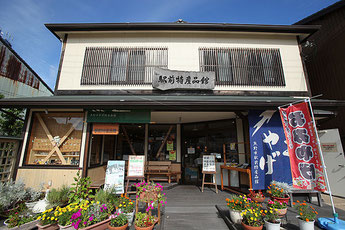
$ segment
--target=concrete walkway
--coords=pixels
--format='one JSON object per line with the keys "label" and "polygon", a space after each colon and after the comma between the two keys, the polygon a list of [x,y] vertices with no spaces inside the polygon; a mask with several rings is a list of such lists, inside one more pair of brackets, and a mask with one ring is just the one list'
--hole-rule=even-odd
{"label": "concrete walkway", "polygon": [[228,228],[223,219],[218,216],[215,205],[224,205],[226,197],[229,197],[229,193],[220,191],[217,195],[214,190],[216,189],[205,187],[203,194],[198,187],[191,185],[181,185],[166,191],[168,204],[167,205],[163,219],[164,223],[161,229],[168,230],[177,230],[198,229],[196,230],[205,229],[227,230]]}

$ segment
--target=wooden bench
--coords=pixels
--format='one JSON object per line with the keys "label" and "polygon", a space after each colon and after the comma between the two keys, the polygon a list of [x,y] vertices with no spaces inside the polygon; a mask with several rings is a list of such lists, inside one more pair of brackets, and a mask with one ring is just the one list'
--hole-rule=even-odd
{"label": "wooden bench", "polygon": [[[155,181],[168,181],[169,185],[171,182],[171,178],[173,175],[173,173],[171,171],[171,162],[169,161],[148,161],[146,167],[147,182],[148,181],[152,180]],[[167,178],[161,178],[162,176]]]}
{"label": "wooden bench", "polygon": [[307,194],[308,198],[308,202],[311,203],[312,201],[311,196],[312,198],[312,194],[315,194],[317,198],[318,204],[318,206],[322,207],[322,203],[321,192],[313,190],[294,189],[293,189],[289,192],[290,200],[290,206],[293,207],[293,194]]}

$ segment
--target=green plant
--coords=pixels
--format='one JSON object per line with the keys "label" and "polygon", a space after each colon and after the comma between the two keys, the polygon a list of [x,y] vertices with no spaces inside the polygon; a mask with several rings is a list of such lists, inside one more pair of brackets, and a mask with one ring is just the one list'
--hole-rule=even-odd
{"label": "green plant", "polygon": [[43,187],[41,185],[40,188],[36,190],[36,189],[29,187],[26,188],[25,191],[26,192],[25,199],[26,202],[33,202],[38,201],[41,197],[42,199],[43,194],[42,191]]}
{"label": "green plant", "polygon": [[110,222],[110,226],[114,227],[118,227],[126,225],[128,222],[127,216],[125,214],[121,213],[116,213],[110,216],[111,220]]}
{"label": "green plant", "polygon": [[8,226],[9,228],[13,228],[17,226],[20,226],[24,224],[32,221],[36,219],[35,218],[33,215],[23,214],[21,214],[17,212],[12,214],[11,214],[8,219]]}
{"label": "green plant", "polygon": [[79,202],[82,200],[86,199],[90,199],[94,197],[91,193],[90,195],[90,189],[91,181],[90,177],[81,178],[80,171],[79,169],[75,178],[74,176],[74,179],[75,183],[72,183],[73,188],[72,186],[70,189],[69,199],[69,203],[75,202]]}
{"label": "green plant", "polygon": [[144,213],[139,212],[137,213],[136,214],[135,221],[135,225],[138,227],[148,227],[152,226],[155,222],[155,221],[154,217],[149,215],[150,214]]}
{"label": "green plant", "polygon": [[295,208],[297,211],[299,215],[299,218],[307,222],[312,221],[314,221],[316,218],[316,216],[318,213],[313,207],[306,204],[305,202],[301,203],[298,201],[297,200],[298,205],[295,204],[297,203],[293,203],[293,205],[296,205]]}
{"label": "green plant", "polygon": [[243,218],[242,221],[244,223],[247,225],[255,227],[258,227],[263,225],[263,210],[259,208],[247,208],[249,209],[245,209],[241,214]]}
{"label": "green plant", "polygon": [[64,184],[61,188],[57,189],[54,188],[50,190],[47,196],[47,201],[48,199],[49,204],[48,208],[56,207],[58,206],[62,206],[68,203],[69,199],[69,194],[70,188],[65,185]]}
{"label": "green plant", "polygon": [[249,202],[247,197],[245,196],[232,195],[231,197],[226,199],[227,206],[232,210],[241,211],[245,209],[246,204]]}
{"label": "green plant", "polygon": [[272,208],[268,208],[268,210],[265,210],[263,214],[265,220],[271,223],[280,223],[279,218],[278,211],[277,213],[276,209]]}
{"label": "green plant", "polygon": [[101,190],[98,190],[94,197],[94,199],[97,203],[97,201],[102,204],[106,204],[107,206],[110,210],[110,212],[112,212],[117,204],[118,204],[118,198],[114,191],[115,190],[105,190],[99,189]]}
{"label": "green plant", "polygon": [[273,200],[275,201],[269,200],[268,205],[268,207],[276,209],[283,209],[287,208],[287,202],[285,201],[282,202],[282,201]]}
{"label": "green plant", "polygon": [[125,213],[129,213],[133,212],[134,208],[134,204],[132,200],[128,197],[127,196],[126,194],[121,194],[121,198],[120,196],[117,208],[121,209],[121,212]]}
{"label": "green plant", "polygon": [[288,190],[288,185],[285,183],[281,183],[273,181],[272,181],[269,187],[268,188],[267,193],[268,193],[273,197],[284,198],[288,196],[289,188]]}
{"label": "green plant", "polygon": [[15,208],[18,203],[19,202],[24,201],[26,196],[25,185],[21,180],[15,182],[13,181],[6,182],[4,183],[0,183],[0,203],[1,211],[5,211],[10,209]]}

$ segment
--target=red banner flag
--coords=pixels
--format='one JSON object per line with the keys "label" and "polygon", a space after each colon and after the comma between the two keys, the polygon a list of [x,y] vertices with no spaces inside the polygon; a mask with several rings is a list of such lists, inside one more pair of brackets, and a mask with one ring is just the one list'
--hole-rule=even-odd
{"label": "red banner flag", "polygon": [[293,187],[301,189],[314,189],[320,191],[326,191],[326,184],[318,144],[313,122],[310,113],[307,102],[291,105],[287,108],[279,108],[287,143],[290,159],[291,170],[293,181]]}

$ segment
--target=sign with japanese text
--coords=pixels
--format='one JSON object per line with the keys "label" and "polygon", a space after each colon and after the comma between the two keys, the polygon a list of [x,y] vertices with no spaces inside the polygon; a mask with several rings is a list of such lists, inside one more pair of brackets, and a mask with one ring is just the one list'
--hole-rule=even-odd
{"label": "sign with japanese text", "polygon": [[252,185],[254,190],[266,189],[272,180],[292,184],[291,171],[285,169],[290,169],[290,161],[283,128],[279,113],[277,110],[250,110],[248,116],[250,131],[251,164]]}
{"label": "sign with japanese text", "polygon": [[128,169],[127,176],[130,177],[144,177],[144,168],[145,156],[129,156],[128,165]]}
{"label": "sign with japanese text", "polygon": [[170,152],[169,150],[169,160],[174,161],[176,160],[176,151],[175,150],[171,150]]}
{"label": "sign with japanese text", "polygon": [[124,181],[125,165],[125,161],[110,161],[109,159],[106,171],[104,189],[115,189],[116,194],[120,194],[124,193]]}
{"label": "sign with japanese text", "polygon": [[319,151],[318,144],[313,122],[310,113],[307,102],[291,105],[287,108],[280,108],[280,113],[283,124],[288,147],[290,157],[291,169],[293,180],[293,187],[301,189],[312,189],[320,191],[325,191],[326,187],[323,169]]}
{"label": "sign with japanese text", "polygon": [[189,89],[206,90],[210,90],[214,89],[215,85],[215,72],[207,72],[185,71],[174,71],[166,69],[156,68],[155,69],[152,84],[153,87],[161,90],[178,89]]}
{"label": "sign with japanese text", "polygon": [[105,123],[107,124],[99,123],[94,123],[93,125],[92,134],[95,135],[118,135],[119,131],[119,124]]}
{"label": "sign with japanese text", "polygon": [[203,173],[206,172],[216,172],[215,156],[213,155],[204,155],[203,158]]}
{"label": "sign with japanese text", "polygon": [[165,150],[170,151],[174,150],[174,142],[172,141],[167,141],[167,149]]}

